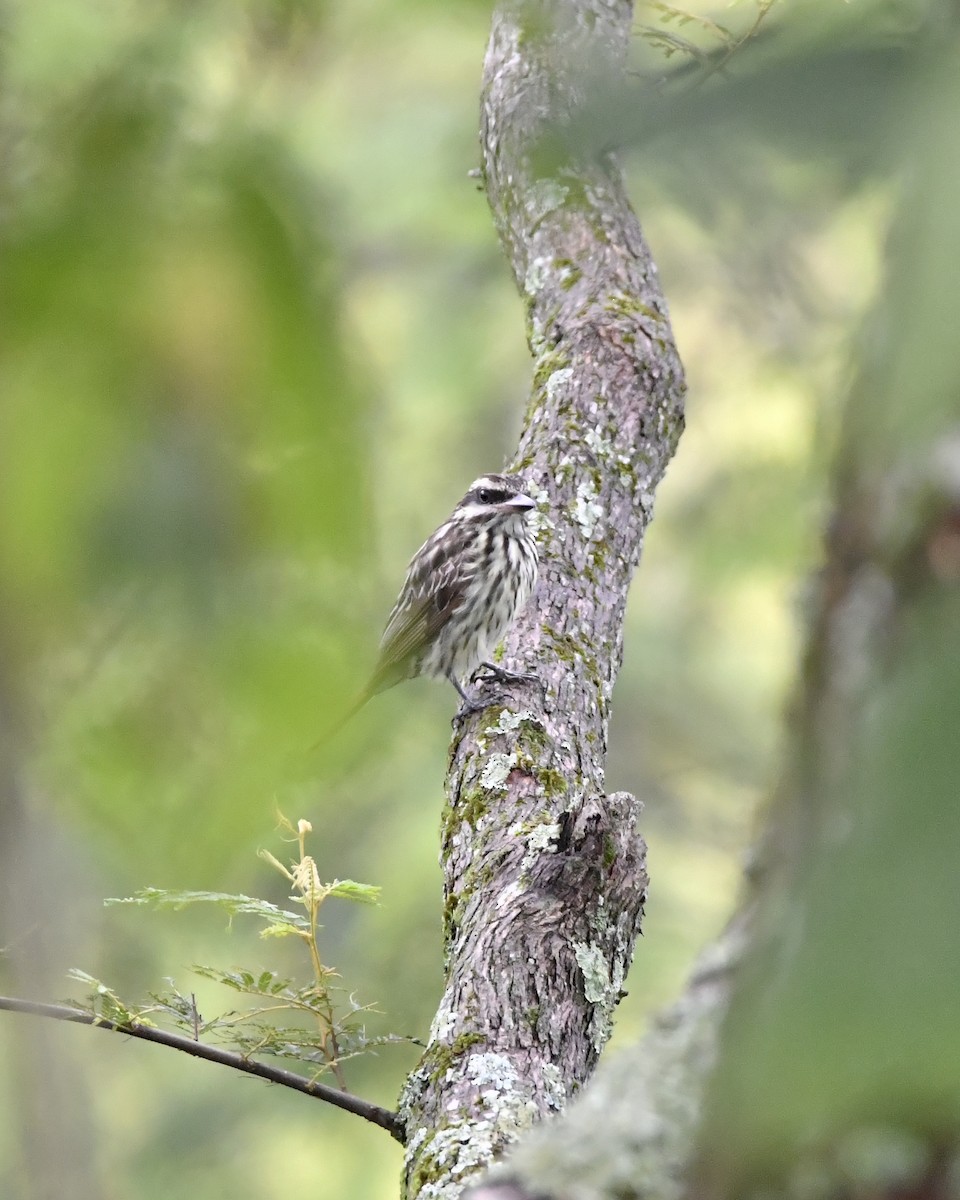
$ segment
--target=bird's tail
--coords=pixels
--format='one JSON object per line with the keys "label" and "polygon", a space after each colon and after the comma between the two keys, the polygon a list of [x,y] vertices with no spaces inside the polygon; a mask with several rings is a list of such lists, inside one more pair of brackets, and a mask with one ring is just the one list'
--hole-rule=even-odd
{"label": "bird's tail", "polygon": [[320,738],[309,747],[309,753],[313,753],[326,747],[359,712],[375,693],[375,689],[368,685],[355,699],[351,704],[320,737]]}

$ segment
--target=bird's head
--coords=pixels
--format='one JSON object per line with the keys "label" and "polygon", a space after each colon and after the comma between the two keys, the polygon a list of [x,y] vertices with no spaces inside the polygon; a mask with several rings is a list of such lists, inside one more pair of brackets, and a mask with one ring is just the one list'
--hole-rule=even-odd
{"label": "bird's head", "polygon": [[454,512],[455,519],[467,521],[487,520],[492,517],[509,517],[514,516],[522,518],[536,507],[536,502],[524,493],[521,480],[513,475],[489,474],[480,477],[473,482]]}

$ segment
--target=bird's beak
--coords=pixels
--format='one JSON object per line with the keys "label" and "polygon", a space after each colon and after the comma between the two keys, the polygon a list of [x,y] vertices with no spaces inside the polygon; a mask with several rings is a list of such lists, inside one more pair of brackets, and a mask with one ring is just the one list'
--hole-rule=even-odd
{"label": "bird's beak", "polygon": [[536,506],[536,502],[528,496],[522,493],[518,493],[517,495],[497,506],[501,511],[508,512],[522,512],[534,509]]}

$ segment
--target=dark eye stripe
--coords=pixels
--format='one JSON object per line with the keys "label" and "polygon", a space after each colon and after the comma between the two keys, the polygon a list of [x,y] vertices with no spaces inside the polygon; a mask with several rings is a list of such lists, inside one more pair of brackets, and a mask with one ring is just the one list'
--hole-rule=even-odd
{"label": "dark eye stripe", "polygon": [[477,498],[480,503],[495,504],[501,503],[509,499],[512,494],[508,491],[497,489],[478,489],[476,494]]}

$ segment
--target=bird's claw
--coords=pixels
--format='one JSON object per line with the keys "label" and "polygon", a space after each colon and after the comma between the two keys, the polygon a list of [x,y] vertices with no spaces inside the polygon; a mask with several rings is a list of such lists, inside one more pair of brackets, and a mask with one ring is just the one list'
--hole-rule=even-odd
{"label": "bird's claw", "polygon": [[470,717],[493,707],[505,705],[507,698],[503,695],[498,693],[494,695],[487,695],[482,698],[465,698],[452,721],[458,723]]}
{"label": "bird's claw", "polygon": [[532,673],[516,673],[489,662],[482,662],[476,670],[475,675],[481,674],[493,682],[504,684],[529,683],[540,683],[539,677]]}

